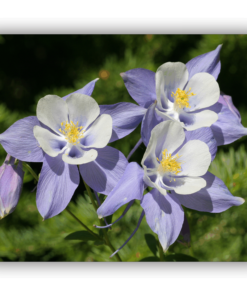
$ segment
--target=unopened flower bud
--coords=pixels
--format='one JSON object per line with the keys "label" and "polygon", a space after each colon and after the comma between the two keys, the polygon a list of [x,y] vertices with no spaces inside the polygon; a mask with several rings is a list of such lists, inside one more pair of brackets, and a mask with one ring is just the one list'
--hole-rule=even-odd
{"label": "unopened flower bud", "polygon": [[8,154],[4,162],[0,168],[0,220],[6,216],[14,211],[18,203],[21,192],[23,180],[24,172],[22,168],[22,162],[17,160]]}

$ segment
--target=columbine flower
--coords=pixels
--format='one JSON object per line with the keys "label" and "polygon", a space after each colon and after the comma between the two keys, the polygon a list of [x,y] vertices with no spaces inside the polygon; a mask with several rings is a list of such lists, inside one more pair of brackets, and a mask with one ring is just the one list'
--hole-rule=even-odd
{"label": "columbine flower", "polygon": [[[43,162],[44,157],[44,153],[33,134],[33,127],[37,125],[44,126],[39,121],[36,116],[30,116],[17,121],[13,125],[0,135],[0,142],[6,151],[11,155],[20,160],[30,162]],[[109,114],[112,118],[112,135],[109,142],[113,142],[126,136],[132,132],[138,125],[141,121],[146,111],[144,108],[131,103],[124,103],[126,102],[109,105],[100,105],[100,114]],[[91,96],[98,78],[89,83],[81,89],[78,90],[72,93],[73,94],[77,93]],[[69,94],[62,98],[66,100],[71,94]]]}
{"label": "columbine flower", "polygon": [[[169,246],[175,242],[181,232],[184,221],[184,213],[181,205],[199,211],[215,213],[223,212],[232,206],[236,206],[241,205],[244,201],[241,197],[233,197],[223,182],[218,178],[207,171],[210,161],[210,155],[209,150],[206,144],[198,140],[192,141],[187,141],[184,134],[184,131],[180,124],[174,121],[167,121],[161,123],[154,128],[151,134],[151,138],[143,158],[142,163],[143,169],[136,163],[129,163],[124,174],[116,186],[97,211],[99,218],[105,217],[112,214],[120,208],[124,204],[133,202],[135,199],[140,200],[148,224],[153,231],[158,234],[159,240],[164,250],[167,250]],[[152,190],[143,196],[144,189],[148,186],[154,187]]]}
{"label": "columbine flower", "polygon": [[78,94],[73,94],[64,101],[62,98],[53,95],[49,95],[39,100],[37,107],[37,117],[39,121],[51,129],[52,131],[37,125],[33,128],[34,135],[44,152],[50,156],[55,157],[61,154],[64,162],[78,165],[90,162],[96,159],[98,155],[97,150],[91,148],[104,148],[110,140],[112,132],[112,120],[110,115],[102,114],[104,115],[99,116],[100,112],[99,106],[94,99],[86,95]]}
{"label": "columbine flower", "polygon": [[150,141],[142,160],[142,165],[144,169],[144,180],[147,185],[158,189],[164,196],[168,190],[173,190],[177,193],[184,194],[190,194],[198,191],[202,188],[206,186],[206,181],[200,177],[206,173],[211,162],[211,157],[208,146],[204,142],[197,140],[189,141],[180,147],[184,142],[185,138],[185,134],[180,125],[176,122],[170,121],[159,123],[152,131]]}
{"label": "columbine flower", "polygon": [[8,154],[3,164],[0,168],[0,220],[6,216],[14,211],[18,203],[21,192],[23,180],[24,172],[22,169],[22,164],[19,160],[18,164],[15,164],[15,159]]}
{"label": "columbine flower", "polygon": [[[140,106],[144,107],[147,111],[144,116],[142,122],[141,134],[143,143],[147,146],[150,138],[151,132],[154,126],[164,120],[156,114],[156,110],[159,108],[157,100],[156,89],[156,78],[154,72],[146,69],[138,68],[120,74],[130,95]],[[210,128],[206,129],[211,129],[216,140],[216,145],[225,145],[233,142],[243,136],[247,134],[247,129],[242,126],[231,111],[235,110],[234,112],[236,115],[236,110],[232,105],[229,97],[220,96],[218,101],[219,102],[211,106],[205,108],[207,112],[212,111],[216,113],[218,117],[218,120],[212,124]],[[203,72],[211,74],[217,80],[221,68],[220,59],[221,44],[215,50],[196,57],[185,64],[189,74],[188,80],[190,80],[199,73]],[[192,87],[188,94],[195,93],[196,95],[196,92]],[[227,105],[222,106],[223,101],[228,101]],[[185,120],[189,118],[190,114],[188,112]],[[176,90],[172,90],[173,93],[176,94]],[[191,99],[195,98],[195,96],[191,96]],[[171,102],[175,99],[171,97]],[[181,116],[182,122],[184,118]],[[203,137],[199,139],[203,141]],[[179,116],[176,112],[175,115]]]}
{"label": "columbine flower", "polygon": [[[56,215],[65,209],[79,184],[79,171],[82,177],[89,186],[97,192],[108,194],[115,186],[123,174],[128,162],[123,154],[116,149],[105,145],[110,142],[122,137],[131,132],[134,126],[140,122],[139,108],[143,112],[142,108],[129,103],[124,104],[124,109],[119,104],[107,106],[100,108],[93,98],[88,97],[93,91],[96,79],[81,89],[61,99],[56,96],[47,96],[38,103],[37,116],[27,117],[16,122],[0,136],[0,142],[8,153],[19,160],[30,162],[43,162],[37,189],[37,208],[45,220]],[[137,114],[133,121],[132,115],[136,110]],[[104,109],[111,115],[104,114]],[[130,115],[126,116],[129,110]]]}
{"label": "columbine flower", "polygon": [[201,111],[201,110],[209,107],[217,102],[220,94],[218,83],[216,81],[213,76],[207,73],[197,73],[189,80],[189,73],[185,65],[179,62],[173,63],[168,62],[159,67],[155,75],[156,85],[157,105],[155,110],[159,116],[165,120],[175,120],[181,123],[182,127],[188,130],[194,130],[203,127],[209,127],[219,118],[215,112],[208,110]]}
{"label": "columbine flower", "polygon": [[[36,116],[29,116],[17,121],[4,132],[0,136],[0,142],[3,147],[9,154],[18,159],[22,161],[31,162],[43,162],[44,158],[44,153],[39,144],[34,136],[33,131],[34,126],[38,125],[43,126],[39,121]],[[98,78],[89,83],[81,89],[80,89],[72,93],[77,93],[84,94],[90,96],[94,90],[95,84],[98,80]],[[65,100],[70,96],[70,94],[62,98]]]}
{"label": "columbine flower", "polygon": [[37,118],[42,123],[49,128],[45,128],[38,126],[34,126],[34,135],[35,137],[46,154],[43,164],[37,189],[37,207],[44,218],[52,217],[60,212],[66,207],[79,183],[79,173],[76,165],[79,165],[79,170],[83,178],[88,185],[96,191],[107,194],[112,190],[119,177],[123,174],[127,161],[122,153],[111,147],[105,147],[111,138],[112,130],[112,120],[110,115],[104,114],[99,116],[100,112],[99,106],[94,99],[86,95],[78,94],[72,94],[65,101],[61,98],[49,95],[43,98],[38,102],[37,109]]}
{"label": "columbine flower", "polygon": [[[149,70],[138,68],[120,74],[131,97],[141,106],[147,110],[142,121],[141,136],[144,143],[147,147],[153,127],[162,121],[171,119],[179,121],[188,130],[197,129],[203,126],[209,126],[217,119],[217,115],[208,109],[213,104],[219,99],[215,99],[216,93],[219,93],[217,82],[213,79],[217,79],[220,69],[219,55],[221,46],[218,46],[215,50],[197,57],[191,60],[185,65],[181,63],[166,63],[159,68],[156,74]],[[202,89],[206,84],[210,85],[210,88],[214,93],[213,88],[215,88],[214,96],[206,102],[206,98],[209,94],[209,89]],[[198,81],[205,77],[207,81]],[[205,106],[206,110],[198,111]],[[190,85],[186,84],[190,80]]]}

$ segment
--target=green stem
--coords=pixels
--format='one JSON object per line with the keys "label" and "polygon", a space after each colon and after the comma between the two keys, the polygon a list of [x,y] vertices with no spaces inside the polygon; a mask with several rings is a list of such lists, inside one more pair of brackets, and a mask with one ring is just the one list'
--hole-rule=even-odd
{"label": "green stem", "polygon": [[[94,207],[96,212],[97,212],[97,208],[98,208],[95,202],[92,192],[90,188],[86,183],[83,179],[83,181],[85,186],[88,194],[92,203]],[[106,229],[102,229],[103,231],[104,236],[106,244],[107,244],[112,251],[113,252],[115,252],[115,250],[113,246],[109,240]],[[116,255],[117,260],[120,262],[122,262],[122,261],[118,253]],[[102,221],[99,219],[101,227],[102,226],[104,225]]]}
{"label": "green stem", "polygon": [[158,247],[159,251],[160,261],[164,261],[164,252],[162,247],[158,239]]}
{"label": "green stem", "polygon": [[[66,209],[66,210],[76,221],[80,223],[80,225],[96,238],[99,240],[104,241],[101,237],[92,231],[80,220],[67,208]],[[97,212],[97,206],[95,202],[91,191],[89,187],[85,182],[83,179],[83,181],[84,183],[89,196],[94,207]],[[37,175],[27,163],[23,162],[23,166],[27,169],[36,180],[38,182],[39,179]],[[113,252],[115,252],[115,250],[111,243],[110,242],[105,229],[103,229],[104,237],[105,235],[105,240],[106,244],[110,247]],[[119,255],[117,253],[116,256],[120,262],[122,261]],[[100,219],[100,224],[103,225],[102,221]]]}
{"label": "green stem", "polygon": [[22,163],[23,167],[25,167],[31,174],[36,180],[38,182],[39,179],[37,175],[33,170],[27,163],[23,162]]}
{"label": "green stem", "polygon": [[94,198],[92,194],[92,191],[91,191],[89,186],[88,186],[84,180],[83,181],[85,186],[88,194],[92,203],[94,207],[95,211],[97,211],[97,206],[95,202]]}
{"label": "green stem", "polygon": [[[107,234],[107,230],[106,229],[102,229],[104,234],[104,236],[106,243],[112,251],[114,254],[115,250],[115,249],[111,243],[109,239]],[[119,262],[122,262],[121,258],[118,253],[114,255],[116,256],[116,257]],[[104,224],[100,218],[99,222],[100,220],[100,225],[103,226],[104,226]]]}
{"label": "green stem", "polygon": [[92,231],[80,220],[67,208],[66,207],[66,211],[77,221],[91,234],[99,240],[103,241],[103,239],[98,235]]}

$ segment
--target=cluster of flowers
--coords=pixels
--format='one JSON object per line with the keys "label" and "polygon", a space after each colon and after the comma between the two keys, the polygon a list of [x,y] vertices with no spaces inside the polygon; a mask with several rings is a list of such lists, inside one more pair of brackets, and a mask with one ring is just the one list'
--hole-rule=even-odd
{"label": "cluster of flowers", "polygon": [[[111,224],[102,227],[109,227],[124,216],[135,200],[139,200],[143,210],[137,226],[125,244],[116,251],[113,255],[122,248],[137,230],[144,215],[152,231],[156,233],[164,250],[176,241],[180,233],[185,237],[188,232],[188,224],[182,206],[199,211],[218,213],[226,210],[232,206],[239,206],[245,201],[241,198],[232,196],[222,180],[208,172],[208,167],[215,157],[218,146],[228,144],[247,134],[247,129],[242,126],[240,114],[234,106],[230,97],[221,93],[216,80],[220,71],[220,62],[219,57],[221,46],[218,46],[215,50],[192,59],[186,65],[179,62],[174,63],[168,62],[160,66],[156,72],[140,68],[131,70],[121,74],[128,92],[138,105],[124,102],[111,105],[98,105],[91,96],[98,78],[71,94],[61,98],[55,95],[48,95],[40,99],[37,106],[37,116],[30,116],[16,122],[0,135],[0,142],[8,154],[6,159],[0,170],[0,219],[14,210],[18,202],[21,190],[23,177],[22,162],[43,162],[37,188],[36,200],[38,210],[44,219],[50,218],[60,213],[66,208],[79,184],[80,176],[97,193],[108,195],[97,211],[99,218],[111,215],[123,205],[128,204],[121,217]],[[127,159],[121,152],[106,145],[130,134],[141,122],[141,138],[131,152]],[[142,142],[146,147],[141,165],[127,161]]]}

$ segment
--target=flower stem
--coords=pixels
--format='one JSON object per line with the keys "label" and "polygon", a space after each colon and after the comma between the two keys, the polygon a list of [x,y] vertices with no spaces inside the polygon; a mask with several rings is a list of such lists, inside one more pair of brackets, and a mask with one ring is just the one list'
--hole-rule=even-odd
{"label": "flower stem", "polygon": [[27,163],[23,162],[22,163],[23,167],[25,167],[31,174],[38,183],[38,181],[39,179],[37,175],[33,170]]}
{"label": "flower stem", "polygon": [[158,247],[159,251],[160,261],[164,261],[164,252],[162,247],[158,239]]}
{"label": "flower stem", "polygon": [[84,228],[91,234],[99,240],[103,241],[103,239],[98,235],[92,231],[80,220],[67,208],[66,209],[66,210],[74,219],[80,223],[83,227]]}
{"label": "flower stem", "polygon": [[[108,237],[107,233],[107,229],[102,229],[102,230],[104,234],[104,236],[106,243],[112,251],[114,254],[115,250],[115,249],[111,243]],[[119,254],[116,254],[116,257],[119,262],[123,262],[122,261],[120,257]],[[100,219],[100,223],[102,227],[103,225],[103,223]]]}
{"label": "flower stem", "polygon": [[[83,181],[85,186],[88,194],[93,205],[96,211],[97,211],[97,206],[94,199],[92,192],[90,188],[86,183],[83,179]],[[107,244],[112,251],[113,252],[115,252],[115,250],[113,246],[109,240],[107,233],[107,230],[106,229],[102,229],[104,236],[106,244]],[[119,255],[117,254],[116,253],[116,257],[119,262],[123,262],[122,261]],[[101,227],[102,225],[103,227],[103,222],[99,219]]]}
{"label": "flower stem", "polygon": [[131,159],[130,158],[137,149],[141,144],[142,142],[142,138],[139,139],[139,140],[131,151],[127,157],[127,160]]}
{"label": "flower stem", "polygon": [[96,212],[97,210],[97,206],[94,199],[92,192],[90,189],[90,188],[86,183],[83,179],[83,181],[85,186],[88,194],[95,210]]}

